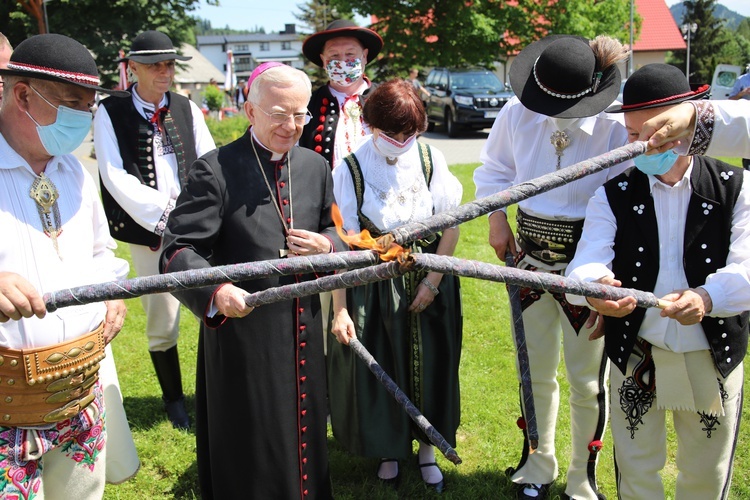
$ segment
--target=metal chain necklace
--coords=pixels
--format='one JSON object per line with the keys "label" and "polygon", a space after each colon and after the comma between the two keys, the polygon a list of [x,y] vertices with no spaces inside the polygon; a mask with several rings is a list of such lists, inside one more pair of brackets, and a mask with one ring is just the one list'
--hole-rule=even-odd
{"label": "metal chain necklace", "polygon": [[563,131],[556,130],[552,134],[550,138],[551,143],[555,149],[555,153],[557,157],[556,171],[561,168],[561,159],[563,155],[563,151],[569,146],[571,141],[568,135]]}
{"label": "metal chain necklace", "polygon": [[[255,145],[255,140],[251,137],[251,143],[260,171],[269,193],[271,199],[284,229],[285,236],[288,236],[291,229],[293,229],[293,223],[294,219],[293,212],[292,187],[292,182],[290,152],[287,153],[286,163],[288,171],[289,197],[289,202],[290,222],[288,226],[283,214],[265,173]],[[279,257],[285,257],[289,254],[289,249],[279,249]]]}

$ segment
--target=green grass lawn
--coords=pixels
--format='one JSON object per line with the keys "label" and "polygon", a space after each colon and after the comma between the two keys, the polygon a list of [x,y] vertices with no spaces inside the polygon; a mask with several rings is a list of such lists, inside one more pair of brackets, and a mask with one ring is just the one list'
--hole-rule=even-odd
{"label": "green grass lawn", "polygon": [[[516,465],[521,451],[522,435],[515,422],[519,415],[517,385],[514,367],[515,355],[509,329],[507,298],[504,285],[465,278],[462,283],[464,314],[464,341],[461,368],[462,419],[456,450],[464,461],[459,467],[438,456],[438,461],[446,476],[447,488],[442,497],[449,499],[512,499],[511,483],[503,471]],[[142,465],[136,477],[122,485],[108,485],[104,498],[123,499],[199,498],[194,433],[173,430],[161,410],[160,393],[147,350],[147,343],[144,333],[145,316],[138,299],[128,300],[129,311],[125,326],[113,345],[127,412]],[[375,480],[376,460],[350,456],[330,436],[329,445],[332,482],[336,499],[383,499],[432,497],[422,485],[415,458],[403,465],[400,487],[395,491],[382,486]],[[179,348],[189,406],[193,404],[198,322],[183,308]],[[491,262],[498,262],[487,243],[487,219],[483,217],[461,226],[461,237],[456,256]],[[551,498],[558,498],[563,494],[569,444],[569,414],[566,396],[568,389],[562,364],[559,380],[563,396],[556,442],[560,464],[560,478],[551,491]],[[750,437],[744,428],[740,435],[735,462],[732,498],[750,498]],[[616,498],[611,442],[607,433],[598,468],[601,491],[610,499]],[[450,167],[464,185],[464,202],[473,199],[472,173],[477,164]],[[673,465],[675,446],[674,433],[670,432],[670,462],[664,472],[667,492],[672,492],[676,473]],[[127,257],[126,246],[120,245],[120,255]],[[252,471],[248,471],[247,481],[260,480],[252,478]],[[242,461],[242,450],[237,450],[237,459]],[[731,159],[732,164],[740,165],[739,160]],[[228,429],[227,440],[233,439]]]}

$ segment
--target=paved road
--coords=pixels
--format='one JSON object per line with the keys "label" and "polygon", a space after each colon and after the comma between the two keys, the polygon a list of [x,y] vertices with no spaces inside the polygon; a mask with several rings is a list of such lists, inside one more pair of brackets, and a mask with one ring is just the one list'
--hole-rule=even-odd
{"label": "paved road", "polygon": [[458,138],[450,138],[439,128],[434,132],[426,132],[420,137],[420,141],[424,142],[433,146],[440,150],[444,155],[448,165],[474,163],[478,163],[481,150],[487,139],[489,133],[489,129],[479,130],[470,130],[464,131]]}

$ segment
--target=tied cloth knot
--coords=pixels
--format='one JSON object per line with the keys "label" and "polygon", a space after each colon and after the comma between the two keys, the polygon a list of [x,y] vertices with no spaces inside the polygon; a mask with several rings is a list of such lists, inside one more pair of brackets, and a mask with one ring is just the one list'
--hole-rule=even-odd
{"label": "tied cloth knot", "polygon": [[177,129],[170,110],[167,106],[162,106],[154,111],[149,121],[152,124],[156,124],[159,131],[163,138],[163,143],[171,142],[177,161],[180,187],[183,189],[187,182],[188,165],[186,163],[184,148],[184,144]]}
{"label": "tied cloth knot", "polygon": [[164,106],[155,110],[149,120],[151,124],[156,124],[159,132],[163,134],[162,126],[164,121],[166,121],[166,117],[169,113],[169,107]]}

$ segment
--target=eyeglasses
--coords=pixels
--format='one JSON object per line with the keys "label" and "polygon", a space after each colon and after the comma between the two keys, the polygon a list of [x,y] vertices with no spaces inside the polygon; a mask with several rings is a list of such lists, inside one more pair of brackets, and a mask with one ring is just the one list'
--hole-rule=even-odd
{"label": "eyeglasses", "polygon": [[270,118],[273,123],[278,124],[282,124],[287,123],[291,116],[297,125],[307,125],[313,117],[308,110],[304,113],[300,113],[288,114],[280,112],[269,113],[264,110],[257,105],[253,107],[259,109]]}

